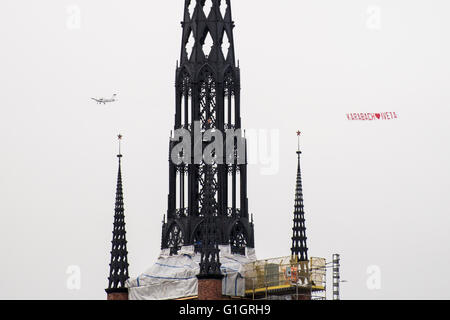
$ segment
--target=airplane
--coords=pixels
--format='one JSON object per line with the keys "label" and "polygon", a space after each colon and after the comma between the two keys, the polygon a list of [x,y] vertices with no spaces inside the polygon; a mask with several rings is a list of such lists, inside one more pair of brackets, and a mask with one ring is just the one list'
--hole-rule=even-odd
{"label": "airplane", "polygon": [[106,103],[116,102],[117,101],[116,96],[117,98],[117,94],[114,94],[111,99],[99,98],[100,99],[94,98],[90,98],[95,101],[99,104],[105,104],[106,106]]}

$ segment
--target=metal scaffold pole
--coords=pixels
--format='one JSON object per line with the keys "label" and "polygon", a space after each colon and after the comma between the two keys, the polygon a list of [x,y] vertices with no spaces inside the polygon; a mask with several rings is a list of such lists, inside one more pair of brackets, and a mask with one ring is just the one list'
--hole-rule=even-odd
{"label": "metal scaffold pole", "polygon": [[333,266],[333,300],[340,300],[340,255],[338,254],[333,254],[333,262],[332,260]]}

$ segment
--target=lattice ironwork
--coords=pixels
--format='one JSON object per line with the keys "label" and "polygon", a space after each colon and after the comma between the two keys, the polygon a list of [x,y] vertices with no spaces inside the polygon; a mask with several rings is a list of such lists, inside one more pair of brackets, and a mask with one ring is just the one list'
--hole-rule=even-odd
{"label": "lattice ironwork", "polygon": [[215,176],[212,165],[205,165],[205,171],[203,183],[201,193],[202,194],[201,201],[201,208],[200,212],[201,216],[206,217],[209,215],[216,216],[218,215],[218,205],[216,197],[217,189],[217,184],[215,180]]}
{"label": "lattice ironwork", "polygon": [[241,217],[241,213],[240,209],[228,208],[227,212],[229,217],[234,218],[239,218]]}
{"label": "lattice ironwork", "polygon": [[204,68],[201,73],[200,78],[200,120],[202,124],[202,129],[205,130],[216,128],[216,122],[217,118],[216,111],[216,84],[215,77],[212,71],[208,68]]}
{"label": "lattice ironwork", "polygon": [[187,217],[188,216],[189,208],[184,208],[180,209],[177,209],[176,212],[176,217],[179,218]]}
{"label": "lattice ironwork", "polygon": [[[176,71],[176,85],[175,122],[174,129],[183,128],[188,129],[191,134],[191,140],[194,141],[194,124],[200,121],[200,130],[214,129],[223,132],[227,129],[241,129],[240,105],[240,69],[236,64],[233,33],[234,23],[232,19],[230,1],[220,0],[186,0],[183,22],[182,44],[180,62]],[[226,158],[226,142],[224,134],[223,148],[223,161],[217,161],[213,164],[193,161],[189,164],[175,165],[169,157],[169,188],[167,218],[162,227],[162,249],[178,248],[181,244],[174,245],[170,235],[172,226],[175,222],[183,236],[183,245],[189,246],[194,245],[198,251],[203,247],[201,230],[208,230],[205,224],[206,212],[212,212],[217,230],[218,245],[230,245],[236,241],[235,235],[230,234],[237,220],[245,231],[239,241],[249,247],[254,248],[254,239],[253,222],[249,220],[247,190],[247,161],[240,162],[236,150],[230,159]],[[178,142],[172,140],[169,145],[169,156]],[[208,146],[208,142],[202,141],[202,152]],[[193,145],[191,155],[196,154]],[[239,142],[235,141],[235,151]],[[213,150],[213,155],[221,154]],[[205,226],[200,229],[199,224]]]}
{"label": "lattice ironwork", "polygon": [[221,269],[220,270],[221,265],[219,255],[218,241],[219,237],[218,234],[218,230],[214,216],[210,216],[205,219],[202,229],[201,233],[202,237],[200,250],[201,256],[200,267],[200,271],[199,276],[201,277],[222,276]]}
{"label": "lattice ironwork", "polygon": [[170,254],[172,255],[176,255],[181,248],[184,243],[184,235],[182,229],[175,223],[170,229],[168,235],[168,246],[170,250]]}
{"label": "lattice ironwork", "polygon": [[212,187],[214,177],[211,166],[207,164],[206,169],[204,193],[205,196],[204,201],[204,205],[202,209],[202,214],[205,218],[201,226],[201,236],[200,236],[202,245],[201,248],[200,276],[219,276],[221,275],[218,243],[220,238],[219,236],[220,232],[217,223],[217,203],[215,197],[215,192]]}
{"label": "lattice ironwork", "polygon": [[229,165],[227,165],[227,171],[229,175],[234,175],[235,173],[239,173],[240,171],[240,166],[231,164]]}
{"label": "lattice ironwork", "polygon": [[231,232],[230,239],[231,248],[231,252],[236,254],[245,255],[245,250],[247,246],[247,237],[245,233],[246,232],[244,227],[238,222],[237,221]]}
{"label": "lattice ironwork", "polygon": [[176,171],[182,175],[187,175],[188,173],[188,166],[183,164],[181,165],[176,166]]}

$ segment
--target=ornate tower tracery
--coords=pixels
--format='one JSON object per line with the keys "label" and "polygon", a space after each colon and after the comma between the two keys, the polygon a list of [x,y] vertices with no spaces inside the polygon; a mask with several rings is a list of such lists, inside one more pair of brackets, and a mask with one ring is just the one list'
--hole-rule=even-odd
{"label": "ornate tower tracery", "polygon": [[[195,141],[194,132],[195,123],[199,123],[199,130],[203,133],[212,128],[223,133],[222,153],[214,149],[215,160],[212,164],[204,160],[196,163],[194,158],[195,144],[190,147],[191,160],[178,165],[172,161],[171,156],[177,142],[171,140],[169,144],[169,188],[167,218],[163,220],[161,249],[170,249],[171,254],[177,254],[181,247],[192,245],[200,252],[206,221],[206,210],[217,227],[217,243],[221,245],[231,245],[232,254],[245,254],[245,248],[254,248],[254,234],[253,223],[249,218],[247,192],[247,162],[240,159],[236,151],[227,158],[225,130],[235,130],[236,136],[232,143],[237,151],[239,140],[246,146],[246,141],[241,132],[240,101],[240,70],[236,63],[233,34],[234,24],[232,20],[230,0],[185,0],[180,62],[176,69],[175,102],[175,129],[187,129],[191,135],[191,141]],[[205,152],[207,143],[203,141],[201,149]],[[224,158],[217,158],[221,153]]]}

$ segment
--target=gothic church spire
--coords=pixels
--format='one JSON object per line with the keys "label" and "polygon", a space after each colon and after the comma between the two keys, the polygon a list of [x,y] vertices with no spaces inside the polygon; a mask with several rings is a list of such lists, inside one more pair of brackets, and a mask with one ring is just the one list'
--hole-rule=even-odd
{"label": "gothic church spire", "polygon": [[[301,171],[300,158],[302,153],[300,150],[300,142],[297,150],[298,162],[295,197],[294,214],[293,224],[292,249],[291,247],[292,259],[295,261],[308,261],[308,253],[305,220],[302,183]],[[301,132],[299,130],[297,133],[299,140],[300,138]]]}
{"label": "gothic church spire", "polygon": [[125,281],[129,278],[128,267],[128,257],[125,224],[123,193],[122,183],[121,164],[122,155],[120,151],[120,141],[123,137],[119,134],[119,154],[117,155],[119,164],[118,171],[116,192],[115,211],[113,229],[113,235],[111,256],[109,280],[108,288],[106,290],[108,298],[113,294],[127,293],[128,290],[125,286]]}

